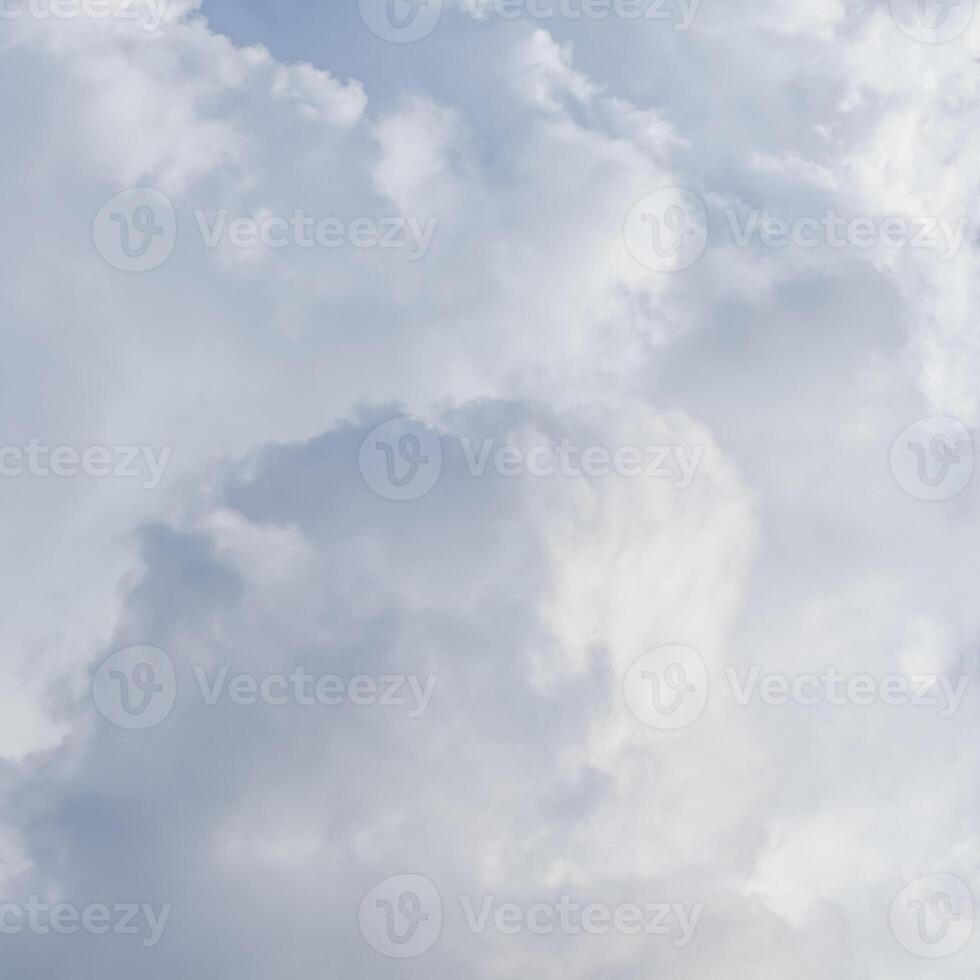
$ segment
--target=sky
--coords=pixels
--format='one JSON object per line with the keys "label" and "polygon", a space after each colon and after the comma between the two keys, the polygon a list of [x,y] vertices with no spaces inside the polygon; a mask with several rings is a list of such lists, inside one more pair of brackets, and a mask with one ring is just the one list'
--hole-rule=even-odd
{"label": "sky", "polygon": [[729,980],[966,980],[980,969],[974,898],[980,891],[977,556],[977,273],[980,21],[973,0],[605,0],[0,0],[0,210],[0,419],[0,959],[3,975],[31,980],[255,980],[515,978]]}

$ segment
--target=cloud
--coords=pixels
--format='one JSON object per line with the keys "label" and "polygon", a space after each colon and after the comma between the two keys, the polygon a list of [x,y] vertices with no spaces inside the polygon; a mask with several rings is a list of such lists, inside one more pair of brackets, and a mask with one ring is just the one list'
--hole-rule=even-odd
{"label": "cloud", "polygon": [[[349,9],[278,11],[265,46],[219,34],[219,8],[171,2],[157,31],[127,22],[23,18],[3,23],[6,152],[0,164],[8,238],[0,265],[8,356],[0,365],[5,445],[173,447],[162,482],[2,478],[5,512],[0,859],[1,901],[172,906],[160,943],[95,933],[0,936],[12,975],[45,978],[83,969],[101,977],[389,975],[392,967],[357,923],[362,899],[389,876],[425,875],[442,895],[442,932],[431,951],[396,964],[404,977],[604,976],[922,977],[924,968],[888,915],[896,894],[922,875],[954,874],[978,894],[973,688],[950,718],[924,704],[738,704],[730,672],[789,680],[834,667],[852,675],[971,679],[977,665],[972,483],[952,499],[926,503],[888,467],[894,441],[923,417],[976,421],[973,224],[949,257],[930,247],[739,244],[733,219],[974,219],[972,114],[977,23],[945,45],[913,39],[884,3],[702,5],[688,31],[660,21],[477,18],[450,4],[431,35],[409,46],[380,42]],[[476,902],[666,904],[674,933],[542,934],[468,929],[462,896]],[[176,664],[177,703],[158,727],[130,732],[100,714],[89,687],[106,656],[137,644],[161,649]],[[674,186],[704,201],[708,238],[703,258],[681,273],[652,273],[627,249],[623,223],[637,201]],[[172,201],[177,234],[166,262],[138,275],[104,262],[92,240],[93,217],[130,187],[154,187]],[[631,713],[624,691],[639,656],[664,645],[690,648],[711,678],[703,713],[682,730],[659,732]],[[389,500],[358,465],[379,426],[400,415],[417,418],[374,464],[442,465],[429,494]],[[634,448],[649,468],[639,475],[532,472],[570,443],[605,463]],[[422,254],[357,237],[358,221],[430,232]],[[285,245],[235,243],[239,219],[282,222]],[[303,704],[290,687],[295,670],[323,680],[336,703]],[[975,942],[939,964],[949,978],[976,972]],[[247,703],[250,680],[288,690],[287,704]],[[330,16],[335,35],[304,30],[305,18]],[[339,245],[316,241],[318,222],[343,230]]]}

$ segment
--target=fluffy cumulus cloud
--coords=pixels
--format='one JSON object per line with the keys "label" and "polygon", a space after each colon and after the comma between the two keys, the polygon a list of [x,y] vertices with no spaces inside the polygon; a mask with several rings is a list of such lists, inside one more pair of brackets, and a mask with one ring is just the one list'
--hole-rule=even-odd
{"label": "fluffy cumulus cloud", "polygon": [[963,2],[623,2],[242,4],[4,1],[0,29],[3,339],[0,486],[4,501],[0,683],[0,950],[6,975],[28,978],[507,977],[968,978],[980,968],[973,899],[979,892],[976,560],[970,530],[979,514],[970,430],[980,422],[975,331],[978,16]]}

